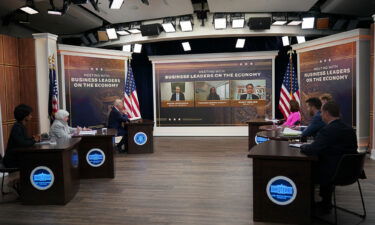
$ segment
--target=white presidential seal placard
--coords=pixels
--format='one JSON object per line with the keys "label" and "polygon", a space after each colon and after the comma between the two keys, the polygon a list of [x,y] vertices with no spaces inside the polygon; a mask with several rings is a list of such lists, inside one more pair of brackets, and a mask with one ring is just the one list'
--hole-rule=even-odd
{"label": "white presidential seal placard", "polygon": [[45,166],[39,166],[35,168],[34,168],[31,173],[30,176],[30,180],[33,187],[39,190],[46,190],[50,188],[53,185],[54,181],[54,175],[51,169]]}
{"label": "white presidential seal placard", "polygon": [[86,160],[89,165],[93,167],[100,167],[105,161],[105,153],[100,149],[98,148],[94,148],[87,152],[86,156]]}
{"label": "white presidential seal placard", "polygon": [[142,145],[146,144],[147,140],[148,139],[146,134],[143,132],[137,132],[134,136],[134,142],[138,145]]}
{"label": "white presidential seal placard", "polygon": [[283,176],[276,176],[271,179],[268,183],[266,188],[266,192],[268,196],[269,199],[273,202],[278,205],[287,205],[293,202],[295,199],[297,195],[297,189],[295,184],[292,180],[287,177]]}

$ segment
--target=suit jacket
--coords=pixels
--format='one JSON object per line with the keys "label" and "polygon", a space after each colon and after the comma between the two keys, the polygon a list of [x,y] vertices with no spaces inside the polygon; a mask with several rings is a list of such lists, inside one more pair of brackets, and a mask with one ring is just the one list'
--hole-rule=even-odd
{"label": "suit jacket", "polygon": [[[240,97],[241,100],[246,100],[247,98],[247,94],[242,94]],[[254,99],[259,99],[259,96],[255,95],[256,94],[251,94],[253,100]]]}
{"label": "suit jacket", "polygon": [[344,154],[357,154],[357,140],[355,132],[352,127],[351,128],[339,119],[334,121],[333,121],[320,130],[312,144],[305,145],[301,146],[301,152],[309,155],[313,155],[318,156],[319,160],[314,170],[315,178],[315,182],[322,184],[326,184],[330,183],[336,169],[338,163],[341,158]]}
{"label": "suit jacket", "polygon": [[309,125],[302,133],[302,137],[306,137],[311,136],[315,137],[320,130],[325,126],[325,124],[322,119],[321,117],[321,113],[319,110],[312,118]]}
{"label": "suit jacket", "polygon": [[112,109],[109,115],[108,122],[108,128],[112,128],[117,129],[117,135],[120,136],[124,136],[126,133],[126,131],[122,125],[122,122],[130,121],[129,120],[127,115],[122,113],[114,107],[112,107]]}
{"label": "suit jacket", "polygon": [[[179,99],[180,101],[184,101],[185,99],[185,97],[183,93],[179,93]],[[175,93],[173,94],[172,95],[170,101],[176,101],[176,93]]]}
{"label": "suit jacket", "polygon": [[57,141],[64,139],[69,139],[73,135],[76,130],[76,128],[73,128],[68,125],[67,122],[55,119],[50,129],[50,134],[51,138],[53,138]]}
{"label": "suit jacket", "polygon": [[17,152],[15,152],[16,147],[17,148],[28,147],[34,146],[35,142],[34,138],[28,136],[26,128],[22,123],[18,122],[16,122],[13,126],[9,137],[7,147],[3,161],[5,166],[8,167],[18,167],[21,165],[20,164]]}

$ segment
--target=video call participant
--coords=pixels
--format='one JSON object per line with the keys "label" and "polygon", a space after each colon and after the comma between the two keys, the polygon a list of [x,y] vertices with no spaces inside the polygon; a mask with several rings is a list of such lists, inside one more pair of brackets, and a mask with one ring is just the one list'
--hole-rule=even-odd
{"label": "video call participant", "polygon": [[309,114],[312,118],[307,128],[303,130],[302,135],[302,137],[308,137],[310,136],[315,137],[320,130],[321,129],[325,126],[325,124],[322,119],[321,114],[321,108],[322,104],[319,98],[313,97],[315,98],[310,98],[306,100],[307,110]]}
{"label": "video call participant", "polygon": [[248,100],[255,99],[259,99],[259,96],[255,95],[257,94],[253,94],[254,92],[254,85],[250,83],[246,85],[246,94],[241,95],[240,98],[242,100]]}
{"label": "video call participant", "polygon": [[317,204],[321,213],[329,213],[332,208],[331,198],[334,187],[331,182],[333,176],[339,161],[344,154],[357,154],[357,140],[355,132],[353,128],[345,124],[340,118],[340,112],[339,105],[332,101],[330,101],[323,105],[321,115],[323,120],[327,125],[320,130],[313,143],[301,146],[301,152],[305,154],[318,156],[318,160],[317,165],[313,168],[314,178],[314,182],[320,185],[320,196],[322,197],[322,201]]}
{"label": "video call participant", "polygon": [[181,91],[179,86],[176,86],[175,89],[175,93],[172,94],[170,101],[183,101],[185,100],[185,96],[184,95]]}
{"label": "video call participant", "polygon": [[298,125],[299,121],[300,123],[301,117],[299,104],[296,100],[292,100],[289,102],[290,108],[290,112],[291,112],[288,117],[286,121],[286,122],[283,123],[282,126],[291,127]]}
{"label": "video call participant", "polygon": [[120,152],[125,152],[128,150],[124,149],[123,151],[122,147],[126,147],[124,146],[126,139],[127,141],[127,132],[123,126],[122,123],[124,122],[128,122],[129,120],[127,115],[123,113],[123,109],[124,107],[123,102],[121,99],[117,99],[114,101],[114,105],[109,115],[108,122],[108,128],[113,128],[117,130],[117,136],[122,136],[122,137],[121,141],[117,144],[117,150]]}
{"label": "video call participant", "polygon": [[210,89],[210,93],[207,98],[207,100],[220,100],[220,96],[216,93],[216,89],[215,87],[211,87]]}

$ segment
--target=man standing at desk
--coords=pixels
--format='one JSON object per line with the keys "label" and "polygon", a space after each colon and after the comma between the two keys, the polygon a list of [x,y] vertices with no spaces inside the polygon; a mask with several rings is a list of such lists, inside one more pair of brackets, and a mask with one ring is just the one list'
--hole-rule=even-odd
{"label": "man standing at desk", "polygon": [[320,130],[325,126],[325,124],[322,119],[321,114],[321,108],[322,104],[319,98],[310,98],[306,100],[307,106],[307,110],[310,115],[312,118],[309,125],[302,133],[302,137],[307,137],[311,136],[315,137]]}
{"label": "man standing at desk", "polygon": [[323,120],[327,125],[320,130],[312,144],[302,145],[301,148],[301,152],[310,155],[314,155],[318,156],[319,160],[316,166],[313,170],[314,174],[314,182],[320,184],[320,193],[322,200],[318,205],[322,213],[329,213],[332,207],[331,199],[334,185],[333,187],[331,180],[341,157],[345,154],[353,154],[357,153],[357,140],[355,132],[352,127],[348,126],[340,120],[340,112],[338,104],[332,101],[323,104],[321,116]]}
{"label": "man standing at desk", "polygon": [[127,133],[122,124],[124,122],[125,122],[129,121],[128,116],[121,111],[124,109],[123,101],[120,99],[116,99],[114,102],[114,106],[113,106],[109,116],[108,123],[108,128],[112,128],[117,129],[117,136],[123,136],[123,137],[119,143],[117,144],[117,148],[119,152],[124,152],[127,150],[122,150],[122,147],[127,139]]}

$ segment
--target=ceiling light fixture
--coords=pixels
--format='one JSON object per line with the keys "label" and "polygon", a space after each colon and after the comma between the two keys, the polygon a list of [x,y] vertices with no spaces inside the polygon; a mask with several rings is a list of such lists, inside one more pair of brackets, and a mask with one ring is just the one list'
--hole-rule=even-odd
{"label": "ceiling light fixture", "polygon": [[316,17],[304,17],[302,21],[302,29],[312,29],[314,28],[315,18]]}
{"label": "ceiling light fixture", "polygon": [[114,28],[107,28],[106,30],[108,38],[111,40],[116,39],[118,39],[117,32],[116,34],[116,29]]}
{"label": "ceiling light fixture", "polygon": [[126,30],[132,34],[137,34],[141,33],[140,26],[141,26],[141,22],[135,22],[131,24],[130,23],[129,29]]}
{"label": "ceiling light fixture", "polygon": [[287,22],[287,18],[285,14],[281,13],[274,13],[272,16],[272,23],[273,21],[272,25],[285,25]]}
{"label": "ceiling light fixture", "polygon": [[236,46],[234,47],[239,48],[244,48],[245,43],[246,39],[239,39],[241,38],[237,39]]}
{"label": "ceiling light fixture", "polygon": [[162,26],[165,32],[167,33],[171,33],[176,32],[176,19],[171,17],[163,19],[163,21]]}
{"label": "ceiling light fixture", "polygon": [[134,53],[141,53],[142,48],[142,44],[134,44],[134,50],[133,48]]}
{"label": "ceiling light fixture", "polygon": [[297,36],[297,40],[298,44],[300,44],[306,42],[305,37],[306,36]]}
{"label": "ceiling light fixture", "polygon": [[282,39],[283,46],[289,46],[290,44],[289,37],[287,36],[283,36]]}
{"label": "ceiling light fixture", "polygon": [[110,4],[109,8],[112,9],[120,9],[123,4],[124,0],[110,0]]}
{"label": "ceiling light fixture", "polygon": [[127,52],[131,52],[131,45],[129,44],[125,45],[123,45],[122,50],[122,51]]}
{"label": "ceiling light fixture", "polygon": [[180,27],[183,32],[186,32],[193,31],[193,23],[192,21],[193,19],[191,15],[189,16],[184,16],[180,17]]}
{"label": "ceiling light fixture", "polygon": [[231,20],[232,28],[243,28],[245,24],[245,18],[244,14],[240,13],[234,13],[236,14],[231,14]]}
{"label": "ceiling light fixture", "polygon": [[26,2],[25,6],[24,6],[19,9],[30,15],[36,14],[40,12],[35,8],[35,5],[33,0],[32,0],[26,0]]}
{"label": "ceiling light fixture", "polygon": [[214,14],[214,19],[213,24],[214,22],[214,28],[217,29],[226,29],[227,27],[227,18],[226,14],[221,13],[218,13]]}
{"label": "ceiling light fixture", "polygon": [[182,42],[182,46],[185,52],[186,51],[191,51],[191,47],[189,43],[190,42]]}

